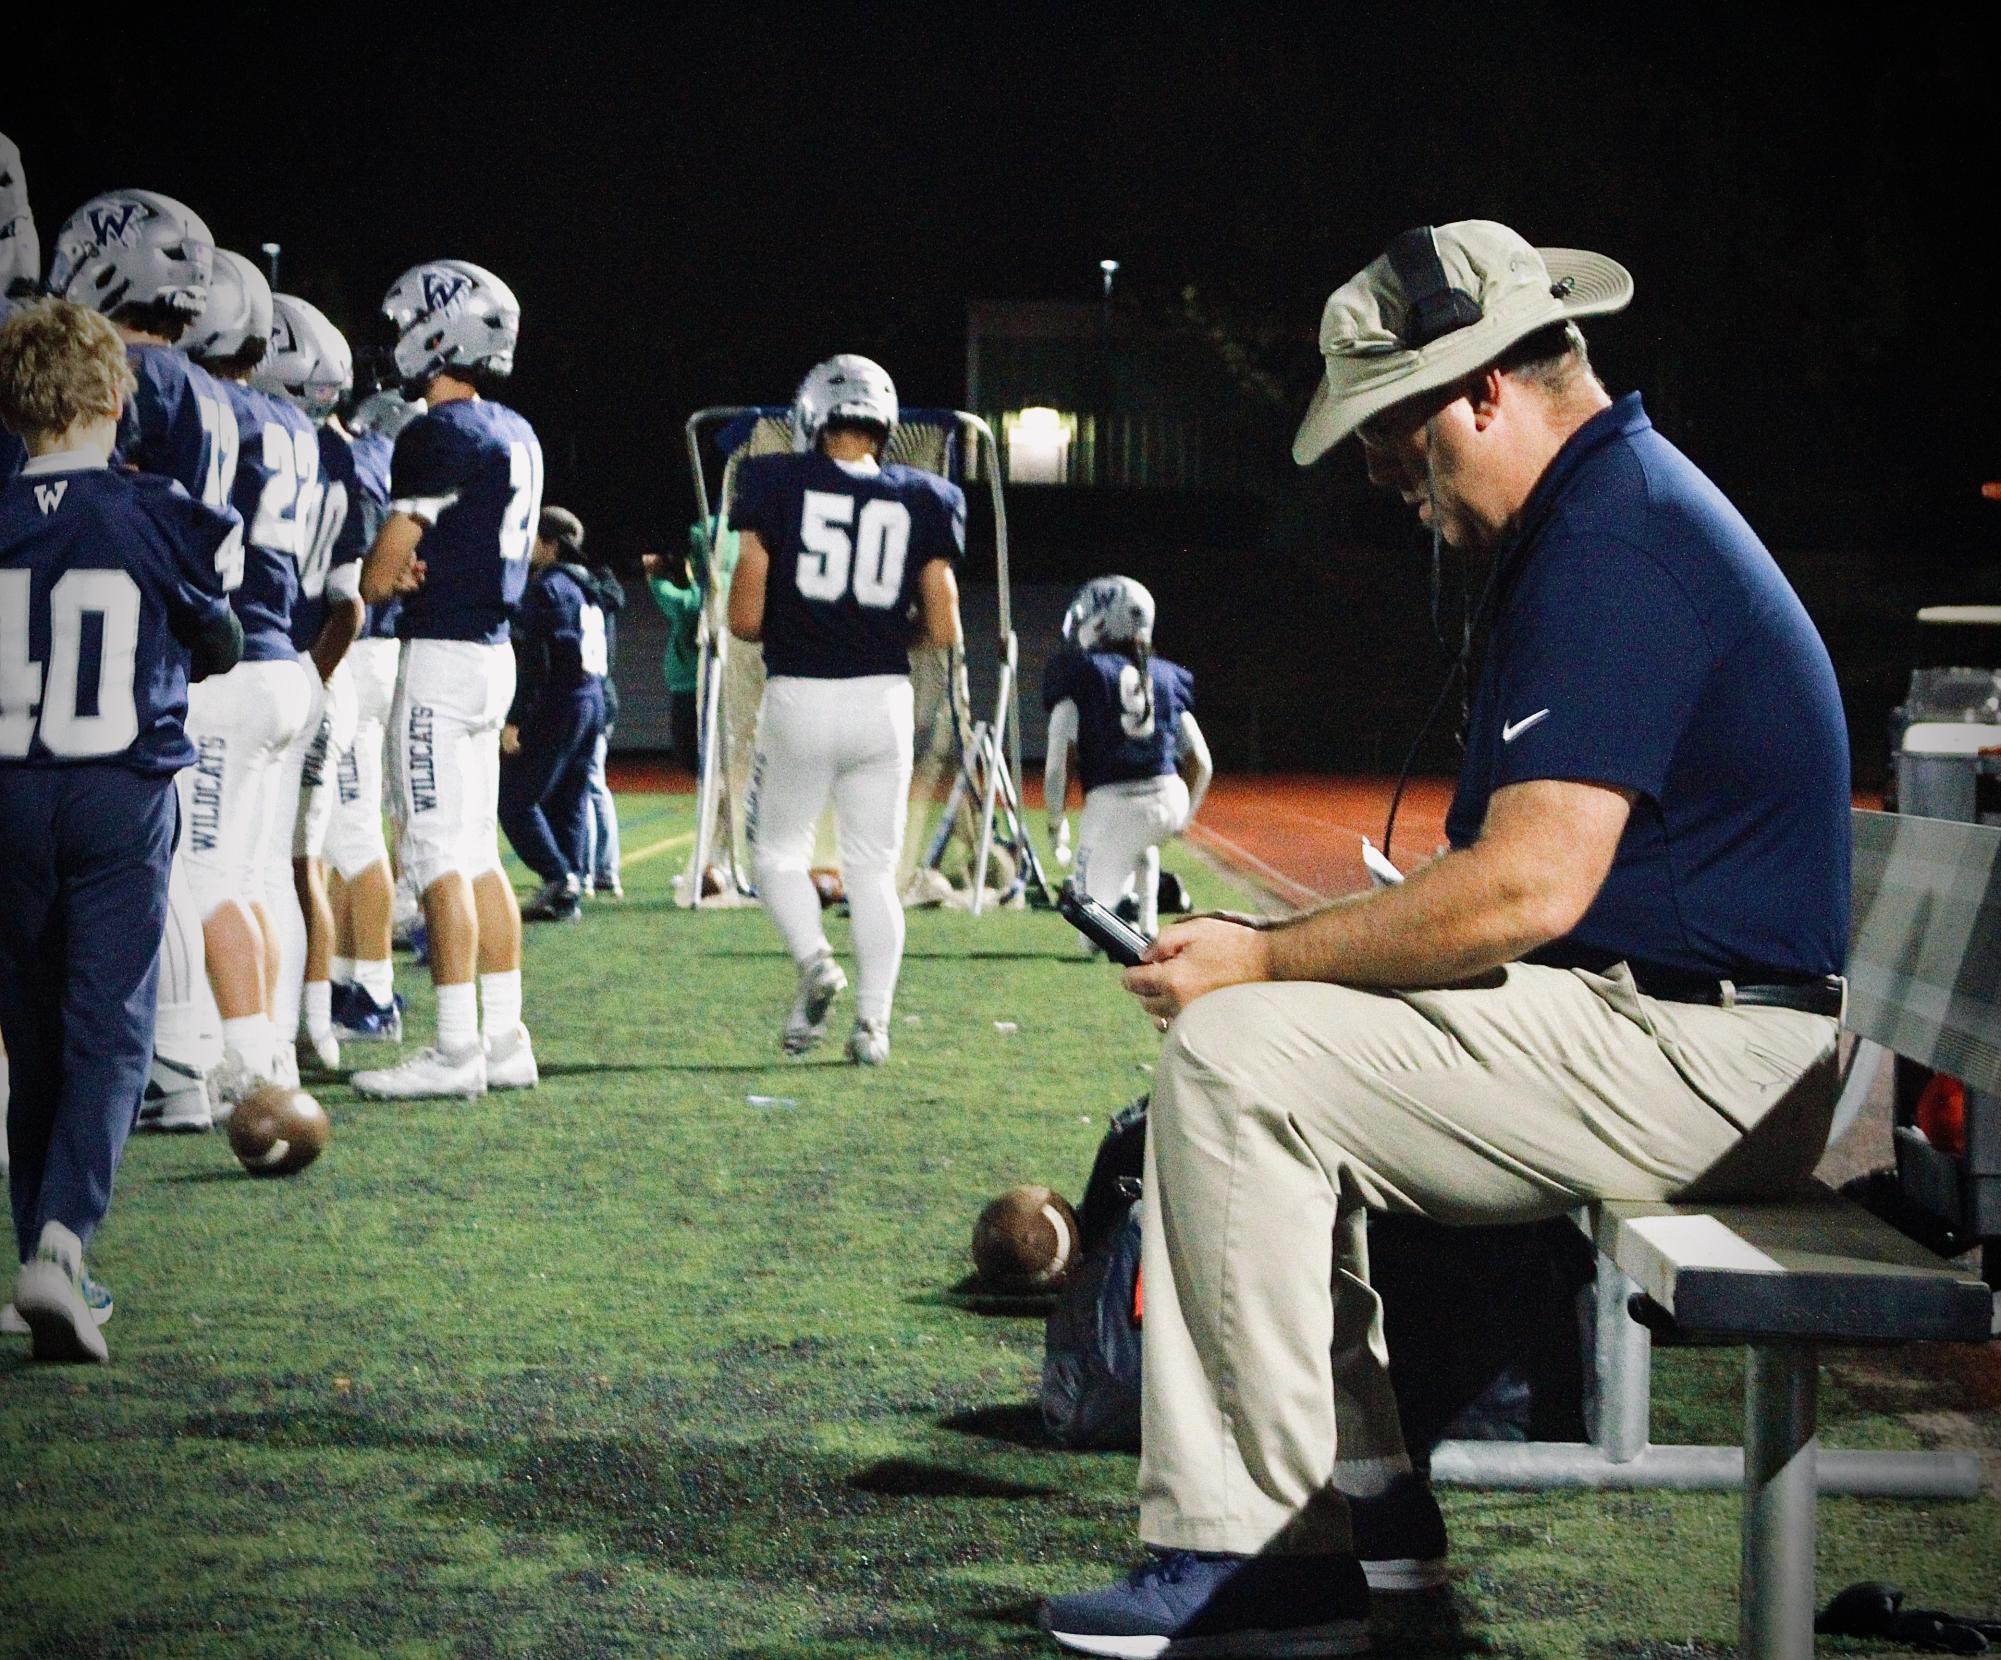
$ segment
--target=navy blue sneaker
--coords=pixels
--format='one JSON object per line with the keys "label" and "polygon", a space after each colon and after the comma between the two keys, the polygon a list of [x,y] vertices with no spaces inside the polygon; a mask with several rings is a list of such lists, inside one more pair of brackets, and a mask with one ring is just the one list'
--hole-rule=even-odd
{"label": "navy blue sneaker", "polygon": [[1344,1555],[1270,1556],[1250,1557],[1161,1550],[1121,1582],[1103,1590],[1048,1599],[1041,1612],[1041,1627],[1067,1649],[1126,1660],[1211,1656],[1295,1657],[1348,1656],[1368,1651],[1368,1588],[1359,1559]]}
{"label": "navy blue sneaker", "polygon": [[1417,1474],[1398,1475],[1383,1493],[1367,1498],[1348,1497],[1355,1546],[1371,1590],[1381,1592],[1414,1592],[1434,1589],[1447,1583],[1447,1539],[1444,1521],[1430,1481]]}
{"label": "navy blue sneaker", "polygon": [[388,1005],[376,1004],[370,995],[357,984],[352,989],[354,994],[344,1007],[335,1010],[332,1034],[338,1042],[366,1041],[397,1042],[402,1041],[404,1000],[400,994],[393,994]]}

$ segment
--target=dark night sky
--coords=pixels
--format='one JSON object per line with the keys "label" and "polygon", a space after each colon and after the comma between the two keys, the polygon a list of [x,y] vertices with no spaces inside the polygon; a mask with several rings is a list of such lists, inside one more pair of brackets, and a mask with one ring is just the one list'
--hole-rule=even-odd
{"label": "dark night sky", "polygon": [[1594,334],[1614,389],[1640,385],[1662,423],[1733,491],[1882,523],[1933,586],[1978,583],[2001,543],[2001,511],[1973,494],[2001,465],[2001,429],[1989,391],[2001,337],[1982,257],[1995,183],[1992,29],[1911,6],[1838,30],[1822,9],[1755,20],[1702,10],[1398,5],[1057,8],[877,7],[808,11],[710,8],[694,20],[637,24],[581,9],[408,8],[308,30],[214,7],[188,23],[189,46],[53,40],[38,62],[92,62],[91,74],[57,76],[45,108],[14,92],[0,122],[22,146],[44,241],[91,190],[140,184],[183,196],[230,246],[285,245],[285,279],[360,333],[388,280],[415,259],[453,253],[494,266],[522,296],[525,339],[513,394],[549,440],[552,492],[632,537],[683,512],[679,423],[698,403],[784,398],[806,364],[836,349],[879,355],[913,404],[962,398],[966,300],[1094,295],[1100,255],[1122,258],[1121,300],[1164,309],[1191,282],[1218,315],[1297,331],[1270,363],[1303,397],[1316,371],[1310,334],[1326,292],[1408,223],[1479,215],[1507,220],[1535,240],[1602,248],[1635,269],[1636,308]]}

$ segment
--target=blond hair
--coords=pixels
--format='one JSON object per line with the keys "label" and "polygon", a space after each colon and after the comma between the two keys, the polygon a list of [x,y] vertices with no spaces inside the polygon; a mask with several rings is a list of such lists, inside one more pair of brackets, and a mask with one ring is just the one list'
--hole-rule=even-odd
{"label": "blond hair", "polygon": [[0,324],[0,422],[23,439],[61,436],[80,420],[116,414],[136,385],[123,342],[114,327],[99,313],[66,300],[48,299],[15,312]]}

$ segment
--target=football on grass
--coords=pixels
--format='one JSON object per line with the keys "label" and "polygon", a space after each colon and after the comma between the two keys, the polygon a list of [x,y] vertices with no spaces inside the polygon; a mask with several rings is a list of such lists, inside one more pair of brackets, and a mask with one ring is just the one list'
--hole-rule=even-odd
{"label": "football on grass", "polygon": [[991,1289],[1016,1291],[1054,1289],[1062,1284],[1075,1265],[1079,1238],[1077,1219],[1070,1205],[1055,1191],[1040,1185],[1016,1185],[991,1201],[979,1215],[973,1234],[972,1255],[980,1281]]}
{"label": "football on grass", "polygon": [[290,1175],[310,1166],[330,1140],[330,1122],[319,1102],[303,1091],[272,1083],[256,1089],[234,1108],[227,1124],[230,1146],[246,1170],[255,1175]]}

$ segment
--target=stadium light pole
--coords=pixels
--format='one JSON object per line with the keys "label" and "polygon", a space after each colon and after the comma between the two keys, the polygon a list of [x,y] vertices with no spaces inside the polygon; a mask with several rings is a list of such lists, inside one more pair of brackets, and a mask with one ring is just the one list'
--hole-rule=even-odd
{"label": "stadium light pole", "polygon": [[273,240],[261,243],[261,251],[265,257],[267,265],[267,274],[271,287],[276,291],[279,286],[279,260],[281,245]]}
{"label": "stadium light pole", "polygon": [[1102,274],[1103,290],[1103,298],[1108,304],[1112,297],[1114,279],[1121,266],[1121,262],[1113,258],[1104,258],[1099,261],[1099,268]]}
{"label": "stadium light pole", "polygon": [[1091,471],[1097,481],[1102,482],[1108,477],[1111,423],[1114,411],[1111,310],[1114,281],[1121,264],[1118,259],[1106,257],[1098,262],[1102,278],[1099,351],[1100,390],[1099,407],[1092,444]]}

